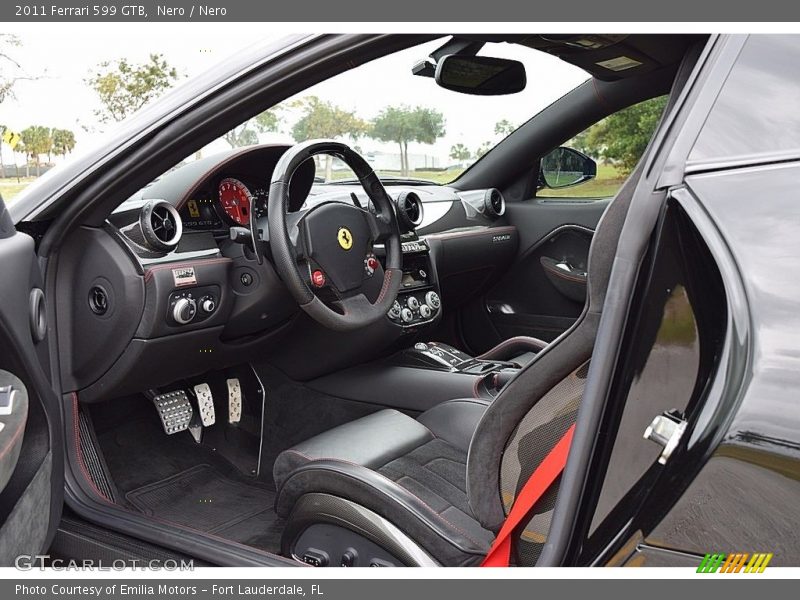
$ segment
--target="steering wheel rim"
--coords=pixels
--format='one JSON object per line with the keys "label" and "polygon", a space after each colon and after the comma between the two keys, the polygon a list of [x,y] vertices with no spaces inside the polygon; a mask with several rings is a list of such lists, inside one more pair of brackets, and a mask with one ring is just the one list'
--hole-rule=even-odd
{"label": "steering wheel rim", "polygon": [[[269,240],[276,269],[301,309],[324,326],[337,331],[350,331],[362,328],[383,318],[393,303],[400,288],[402,276],[402,257],[399,228],[392,202],[380,180],[363,157],[343,143],[331,140],[312,140],[294,146],[283,154],[273,172],[268,199],[268,218]],[[319,154],[330,154],[339,158],[353,170],[375,208],[376,214],[344,203],[324,203],[287,222],[287,211],[289,199],[289,184],[294,173],[301,164]],[[386,252],[386,261],[381,288],[375,301],[371,302],[363,292],[366,274],[359,285],[353,271],[358,261],[358,253],[370,248],[372,244],[383,242]],[[342,295],[337,303],[343,312],[332,309],[319,298],[310,285],[311,263],[331,260],[331,288]],[[323,235],[340,222],[346,222],[349,227],[339,226],[337,236],[346,238],[338,242],[341,249],[332,251],[329,236],[314,245],[311,234]],[[320,246],[333,255],[329,259],[319,255]],[[301,276],[301,264],[308,266]],[[316,211],[317,216],[313,222],[311,217]],[[363,218],[366,230],[358,219]],[[351,230],[357,231],[358,235],[352,235]]]}

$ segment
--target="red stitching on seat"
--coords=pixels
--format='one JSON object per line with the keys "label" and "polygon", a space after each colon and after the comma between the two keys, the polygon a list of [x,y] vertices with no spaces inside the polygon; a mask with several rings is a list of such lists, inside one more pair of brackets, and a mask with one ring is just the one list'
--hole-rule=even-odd
{"label": "red stitching on seat", "polygon": [[[302,452],[292,449],[288,449],[283,452],[296,454],[307,459],[311,462],[328,460],[327,461],[337,462],[367,469],[376,475],[395,485],[418,500],[424,506],[429,510],[431,514],[448,526],[459,533],[465,538],[480,548],[485,545],[479,542],[460,528],[449,521],[436,511],[420,497],[411,491],[377,471],[368,468],[363,465],[342,459],[331,457],[322,457],[312,458]],[[284,482],[288,481],[292,474],[290,473]],[[346,476],[352,478],[350,475],[344,474]]]}

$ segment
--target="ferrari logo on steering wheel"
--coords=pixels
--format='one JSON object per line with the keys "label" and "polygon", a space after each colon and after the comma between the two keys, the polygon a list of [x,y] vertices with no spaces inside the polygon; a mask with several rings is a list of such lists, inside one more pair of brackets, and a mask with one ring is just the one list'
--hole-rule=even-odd
{"label": "ferrari logo on steering wheel", "polygon": [[349,229],[345,227],[341,227],[338,231],[337,235],[337,239],[339,244],[341,248],[347,251],[352,248],[353,242],[352,234]]}

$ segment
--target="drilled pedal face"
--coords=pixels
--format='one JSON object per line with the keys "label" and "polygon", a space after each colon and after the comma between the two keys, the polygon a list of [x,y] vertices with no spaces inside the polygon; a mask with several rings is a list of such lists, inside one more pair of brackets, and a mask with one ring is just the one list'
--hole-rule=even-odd
{"label": "drilled pedal face", "polygon": [[212,394],[209,385],[205,383],[202,383],[194,386],[194,391],[197,398],[199,415],[203,426],[207,427],[213,425],[215,422],[215,411]]}
{"label": "drilled pedal face", "polygon": [[156,396],[153,400],[165,431],[169,435],[183,431],[187,429],[191,420],[193,414],[193,410],[186,392],[182,390],[179,390]]}
{"label": "drilled pedal face", "polygon": [[241,386],[238,378],[227,379],[228,395],[228,401],[229,413],[228,417],[231,424],[240,422],[242,411],[242,399]]}

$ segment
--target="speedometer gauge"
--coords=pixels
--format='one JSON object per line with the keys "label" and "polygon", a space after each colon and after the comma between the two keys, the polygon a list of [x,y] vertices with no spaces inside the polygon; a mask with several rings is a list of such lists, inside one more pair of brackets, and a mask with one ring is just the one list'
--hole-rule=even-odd
{"label": "speedometer gauge", "polygon": [[219,199],[222,209],[229,218],[240,226],[248,226],[250,221],[250,210],[252,194],[245,184],[238,180],[233,178],[226,178],[221,181],[219,185]]}

